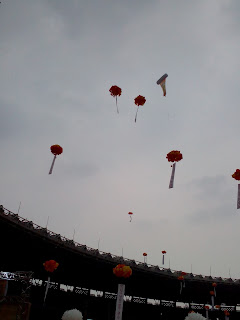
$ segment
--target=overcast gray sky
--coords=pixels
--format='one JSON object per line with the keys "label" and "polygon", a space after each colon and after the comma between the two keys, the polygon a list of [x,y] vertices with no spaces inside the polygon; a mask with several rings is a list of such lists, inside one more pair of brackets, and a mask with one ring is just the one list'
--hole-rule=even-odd
{"label": "overcast gray sky", "polygon": [[[195,273],[209,275],[211,265],[212,275],[228,277],[240,278],[239,228],[240,222],[240,210],[236,210],[237,182],[231,176],[240,165],[239,133],[240,35],[240,0],[174,0],[166,1],[148,0],[68,0],[2,0],[0,10],[0,204],[16,213],[21,200],[20,215],[42,226],[46,225],[49,216],[48,228],[72,239],[75,228],[75,240],[94,248],[100,244],[100,250],[119,255],[123,253],[125,257],[143,261],[142,252],[148,252],[148,263],[161,265],[161,250],[167,250],[166,266],[178,270]],[[177,164],[174,189],[168,189],[171,169],[165,155],[172,150],[181,150],[184,159]],[[64,153],[57,158],[52,175],[48,174],[53,156],[49,149],[52,144],[61,144]],[[122,88],[122,96],[118,99],[120,114],[116,112],[115,99],[110,96],[109,89],[114,84]],[[146,104],[139,109],[137,123],[134,122],[136,107],[133,99],[140,94],[146,97]],[[166,72],[169,76],[166,81],[167,96],[163,97],[161,88],[155,83]],[[129,210],[134,213],[131,224],[128,215]]]}

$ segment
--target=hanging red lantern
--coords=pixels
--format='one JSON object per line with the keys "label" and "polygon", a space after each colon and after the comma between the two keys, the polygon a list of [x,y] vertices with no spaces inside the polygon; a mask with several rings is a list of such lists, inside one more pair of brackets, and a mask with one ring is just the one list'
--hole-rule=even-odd
{"label": "hanging red lantern", "polygon": [[182,292],[182,290],[185,286],[184,276],[182,275],[180,276],[178,276],[178,280],[180,281],[180,295]]}
{"label": "hanging red lantern", "polygon": [[47,261],[44,263],[43,264],[44,267],[47,272],[51,272],[51,273],[55,271],[59,265],[59,263],[58,263],[54,260],[50,260],[48,261]]}
{"label": "hanging red lantern", "polygon": [[178,162],[183,159],[183,157],[180,151],[174,150],[170,152],[169,152],[166,157],[167,158],[169,162],[174,162],[172,166],[170,167],[172,167],[172,171],[169,185],[169,188],[173,188],[174,181],[175,171],[176,162]]}
{"label": "hanging red lantern", "polygon": [[113,267],[113,272],[115,276],[119,277],[128,278],[132,275],[132,269],[130,267],[123,264],[118,264],[114,269]]}
{"label": "hanging red lantern", "polygon": [[147,261],[147,253],[144,252],[143,255],[144,259],[144,263],[148,262]]}
{"label": "hanging red lantern", "polygon": [[[59,263],[58,263],[54,260],[50,260],[43,263],[43,265],[44,267],[47,272],[52,273],[56,270],[59,265]],[[47,295],[50,283],[50,276],[48,276],[48,279],[45,291],[44,300],[44,305],[45,303],[45,302]]]}
{"label": "hanging red lantern", "polygon": [[121,96],[122,90],[121,88],[115,85],[113,86],[109,89],[109,91],[114,98],[115,96],[116,100],[117,112],[119,113],[117,102],[117,96]]}
{"label": "hanging red lantern", "polygon": [[204,307],[206,311],[206,319],[208,319],[208,312],[210,308],[208,307],[210,306],[205,305]]}
{"label": "hanging red lantern", "polygon": [[214,289],[214,295],[216,298],[216,291],[217,283],[215,281],[213,284],[212,282],[212,286]]}
{"label": "hanging red lantern", "polygon": [[49,173],[50,174],[52,174],[53,167],[56,159],[56,156],[62,154],[63,150],[63,148],[59,145],[52,145],[50,148],[50,149],[54,156],[51,167]]}
{"label": "hanging red lantern", "polygon": [[[238,181],[240,180],[240,170],[238,169],[237,168],[234,174],[232,174],[232,176],[233,178]],[[238,189],[237,204],[237,209],[239,209],[240,207],[240,184],[238,184]]]}
{"label": "hanging red lantern", "polygon": [[162,263],[164,266],[164,255],[167,253],[164,249],[162,252],[163,256],[162,257]]}
{"label": "hanging red lantern", "polygon": [[132,221],[132,217],[133,213],[131,212],[128,213],[128,214],[130,218],[130,223]]}
{"label": "hanging red lantern", "polygon": [[135,118],[135,123],[137,119],[137,115],[139,107],[139,106],[143,106],[145,104],[146,100],[144,96],[139,95],[139,96],[134,99],[136,105],[138,106]]}
{"label": "hanging red lantern", "polygon": [[211,291],[209,292],[211,296],[212,306],[212,311],[214,308],[214,300],[215,292],[213,291]]}

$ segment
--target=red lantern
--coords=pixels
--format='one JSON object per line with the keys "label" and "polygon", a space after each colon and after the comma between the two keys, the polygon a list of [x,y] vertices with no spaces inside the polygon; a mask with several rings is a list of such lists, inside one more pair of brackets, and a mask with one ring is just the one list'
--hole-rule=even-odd
{"label": "red lantern", "polygon": [[144,96],[139,95],[139,96],[134,99],[136,105],[138,106],[135,118],[135,123],[137,119],[137,115],[139,107],[139,106],[143,106],[145,104],[146,100]]}
{"label": "red lantern", "polygon": [[162,263],[164,266],[164,256],[166,253],[166,251],[164,249],[162,252],[163,256],[162,257]]}
{"label": "red lantern", "polygon": [[170,152],[169,152],[166,157],[167,158],[169,162],[174,162],[172,166],[170,167],[172,167],[172,171],[169,185],[169,188],[173,188],[175,172],[176,161],[177,162],[183,159],[183,157],[180,151],[174,150]]}
{"label": "red lantern", "polygon": [[[58,263],[54,260],[50,260],[43,263],[43,265],[44,267],[47,272],[52,273],[56,270],[59,265],[59,263]],[[45,306],[45,302],[47,295],[50,283],[50,276],[48,276],[48,279],[45,291],[44,300],[44,304]]]}
{"label": "red lantern", "polygon": [[[240,170],[238,169],[237,168],[235,172],[232,176],[233,178],[238,181],[240,180]],[[237,209],[239,209],[240,207],[240,184],[238,184],[238,190],[237,205]]]}
{"label": "red lantern", "polygon": [[119,264],[114,268],[113,269],[113,273],[118,277],[129,278],[132,274],[132,269],[130,267],[123,264]]}
{"label": "red lantern", "polygon": [[61,154],[63,152],[63,148],[59,145],[52,145],[50,148],[50,149],[54,156],[51,167],[49,173],[50,174],[52,174],[53,167],[56,159],[56,156]]}
{"label": "red lantern", "polygon": [[143,255],[144,259],[144,263],[148,262],[147,261],[147,253],[144,252]]}
{"label": "red lantern", "polygon": [[212,287],[214,288],[214,295],[216,298],[216,289],[217,283],[213,282],[215,283],[212,283]]}
{"label": "red lantern", "polygon": [[44,267],[47,272],[51,272],[51,273],[55,271],[59,265],[59,263],[58,263],[54,260],[50,260],[48,261],[47,261],[44,263],[43,264]]}
{"label": "red lantern", "polygon": [[116,101],[117,111],[119,113],[117,102],[117,96],[121,96],[122,90],[121,88],[115,85],[113,86],[109,89],[109,91],[113,97],[116,97]]}
{"label": "red lantern", "polygon": [[184,276],[182,275],[178,277],[178,279],[180,282],[180,295],[182,292],[182,290],[185,286]]}
{"label": "red lantern", "polygon": [[133,213],[131,212],[128,213],[128,214],[130,218],[130,223],[132,221],[132,217]]}
{"label": "red lantern", "polygon": [[170,152],[169,152],[166,157],[167,158],[169,162],[177,162],[183,159],[183,157],[180,151],[174,150]]}

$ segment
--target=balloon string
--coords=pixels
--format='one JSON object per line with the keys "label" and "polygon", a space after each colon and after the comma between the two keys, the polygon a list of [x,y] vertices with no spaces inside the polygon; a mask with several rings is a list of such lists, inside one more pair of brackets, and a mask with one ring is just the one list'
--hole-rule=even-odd
{"label": "balloon string", "polygon": [[138,106],[135,118],[135,123],[137,119],[137,115],[139,107],[140,106]]}
{"label": "balloon string", "polygon": [[56,155],[54,155],[54,156],[51,167],[49,173],[50,174],[52,174],[54,164],[56,159]]}
{"label": "balloon string", "polygon": [[132,221],[132,217],[130,215],[130,223]]}
{"label": "balloon string", "polygon": [[116,98],[116,103],[117,109],[117,113],[119,113],[117,102],[117,95]]}

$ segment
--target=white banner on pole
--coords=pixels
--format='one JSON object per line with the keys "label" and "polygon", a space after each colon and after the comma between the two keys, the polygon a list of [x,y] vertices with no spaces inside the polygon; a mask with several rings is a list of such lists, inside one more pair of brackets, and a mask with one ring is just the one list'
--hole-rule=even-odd
{"label": "white banner on pole", "polygon": [[240,207],[240,184],[238,184],[238,192],[237,205],[237,209],[239,209]]}
{"label": "white banner on pole", "polygon": [[118,284],[118,290],[116,306],[115,319],[116,320],[122,320],[122,316],[123,306],[124,299],[125,285],[123,284]]}
{"label": "white banner on pole", "polygon": [[170,181],[169,188],[173,188],[174,180],[175,172],[175,168],[176,164],[175,162],[172,166],[172,170],[171,177]]}

